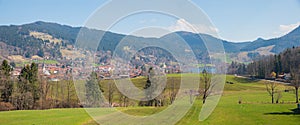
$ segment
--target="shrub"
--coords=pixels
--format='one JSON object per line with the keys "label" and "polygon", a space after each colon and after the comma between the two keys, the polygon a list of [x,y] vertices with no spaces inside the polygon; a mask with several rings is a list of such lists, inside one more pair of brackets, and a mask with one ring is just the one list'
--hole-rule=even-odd
{"label": "shrub", "polygon": [[7,102],[0,102],[0,111],[8,111],[16,109],[15,108],[11,103]]}

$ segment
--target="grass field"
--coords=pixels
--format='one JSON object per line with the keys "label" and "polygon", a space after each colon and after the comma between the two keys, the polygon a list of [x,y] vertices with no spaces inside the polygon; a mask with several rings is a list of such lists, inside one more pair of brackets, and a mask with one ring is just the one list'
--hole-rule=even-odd
{"label": "grass field", "polygon": [[[282,91],[282,97],[279,102],[283,102],[286,104],[270,104],[271,99],[265,89],[265,86],[262,81],[252,81],[247,79],[234,77],[235,76],[227,76],[227,81],[233,82],[235,84],[226,84],[223,95],[217,107],[208,119],[200,122],[198,119],[202,104],[200,99],[197,99],[192,107],[185,116],[176,124],[181,125],[192,125],[196,124],[213,125],[241,125],[239,124],[248,125],[260,124],[263,125],[300,125],[300,114],[295,114],[292,110],[296,108],[296,104],[294,102],[294,91],[284,92],[285,89],[293,89],[282,85],[278,86],[278,91]],[[93,125],[97,124],[92,119],[83,109],[50,109],[52,110],[18,111],[0,112],[0,124],[7,125],[33,125],[31,124],[40,125],[44,124],[59,125],[74,125],[89,124]],[[125,108],[117,108],[117,109],[129,114],[143,116],[153,114],[165,109],[165,107],[158,108],[148,107],[129,107]],[[99,108],[99,115],[107,114],[107,112],[102,112]],[[168,75],[168,77],[178,77],[181,75]],[[240,99],[243,104],[237,104]],[[139,81],[141,78],[135,80]]]}
{"label": "grass field", "polygon": [[40,64],[44,63],[47,64],[57,64],[59,63],[55,60],[39,60],[35,61],[23,61],[22,63],[18,62],[16,64],[17,67],[21,67],[27,64],[31,64],[33,62]]}

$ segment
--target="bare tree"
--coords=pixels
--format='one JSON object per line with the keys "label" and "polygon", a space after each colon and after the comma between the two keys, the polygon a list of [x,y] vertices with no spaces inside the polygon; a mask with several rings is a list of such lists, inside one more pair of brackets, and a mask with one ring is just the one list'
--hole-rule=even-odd
{"label": "bare tree", "polygon": [[55,91],[56,89],[55,100],[55,107],[57,107],[58,109],[59,105],[59,81],[56,81],[56,86]]}
{"label": "bare tree", "polygon": [[65,83],[63,80],[60,84],[60,90],[61,96],[60,107],[65,107],[65,92],[64,94],[65,88]]}
{"label": "bare tree", "polygon": [[171,78],[171,84],[169,92],[169,97],[170,103],[171,105],[174,101],[176,97],[176,86],[174,80],[174,78]]}
{"label": "bare tree", "polygon": [[156,102],[155,106],[160,107],[165,105],[165,101],[167,96],[167,93],[162,92],[159,96],[157,96],[155,100],[156,100]]}
{"label": "bare tree", "polygon": [[[47,98],[50,88],[51,87],[49,82],[43,78],[42,74],[40,77],[40,90],[41,100],[40,98],[41,102],[41,108],[43,109],[46,107],[44,106],[47,102]],[[49,108],[48,106],[47,108]]]}
{"label": "bare tree", "polygon": [[291,82],[291,87],[292,85],[295,89],[295,93],[296,103],[299,103],[298,90],[300,86],[300,72],[299,67],[300,67],[299,63],[300,65],[299,57],[300,59],[300,55],[298,51],[294,51],[294,53],[293,51],[290,59],[291,60],[290,62],[290,66]]}
{"label": "bare tree", "polygon": [[205,103],[207,98],[210,94],[211,93],[211,89],[213,86],[212,82],[211,81],[211,77],[210,73],[209,73],[204,69],[202,72],[202,79],[204,86],[204,88],[199,92],[203,94],[202,100],[203,98],[203,104]]}
{"label": "bare tree", "polygon": [[278,91],[277,94],[276,99],[276,103],[279,103],[279,101],[282,97],[282,95],[280,91]]}
{"label": "bare tree", "polygon": [[113,100],[115,89],[114,84],[110,82],[108,82],[108,97],[109,105],[112,106]]}
{"label": "bare tree", "polygon": [[271,97],[272,101],[273,104],[274,102],[274,98],[276,91],[276,87],[278,86],[275,82],[267,81],[265,83],[267,92],[268,92]]}
{"label": "bare tree", "polygon": [[74,85],[72,80],[70,78],[67,82],[67,103],[69,106],[70,108],[71,106],[71,97],[73,97],[75,92],[74,89]]}
{"label": "bare tree", "polygon": [[73,97],[75,93],[74,83],[73,82],[72,76],[71,72],[72,74],[72,69],[68,69],[65,74],[65,78],[67,81],[66,85],[67,89],[66,87],[67,91],[67,106],[70,107],[71,107],[72,103],[71,105],[71,97]]}
{"label": "bare tree", "polygon": [[295,95],[296,103],[299,103],[298,91],[300,86],[300,72],[298,68],[292,68],[291,71],[291,78],[292,76],[291,84],[289,84],[295,88]]}
{"label": "bare tree", "polygon": [[[120,96],[119,100],[120,104],[120,106],[127,107],[128,106],[129,98],[120,92],[119,91]],[[127,92],[129,91],[125,88],[125,90],[123,91]]]}

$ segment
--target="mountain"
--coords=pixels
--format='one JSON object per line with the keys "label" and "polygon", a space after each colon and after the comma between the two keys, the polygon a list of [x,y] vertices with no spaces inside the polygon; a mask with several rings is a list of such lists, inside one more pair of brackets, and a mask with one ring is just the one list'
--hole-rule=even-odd
{"label": "mountain", "polygon": [[[202,50],[206,50],[206,44],[211,42],[212,43],[216,42],[221,43],[219,42],[223,43],[224,48],[226,53],[235,53],[240,51],[241,49],[249,44],[250,44],[250,42],[246,42],[236,43],[223,40],[216,38],[210,35],[204,34],[198,34],[182,31],[178,31],[180,32],[174,32],[177,34],[182,38],[193,48],[198,48]],[[161,37],[163,38],[171,34],[168,34],[168,35]],[[202,41],[205,40],[206,42]]]}
{"label": "mountain", "polygon": [[277,38],[269,39],[270,40],[265,40],[260,38],[254,41],[248,45],[242,48],[241,51],[253,51],[259,48],[264,47],[270,46],[274,46],[271,51],[272,52],[277,54],[283,51],[288,48],[292,48],[294,46],[300,46],[300,26],[298,27],[289,33],[281,37]]}
{"label": "mountain", "polygon": [[[34,55],[38,55],[42,56],[46,54],[52,57],[59,57],[64,56],[59,52],[60,46],[58,43],[65,47],[68,45],[74,45],[78,34],[81,29],[87,31],[91,37],[85,40],[89,41],[93,41],[98,34],[103,33],[105,34],[98,48],[98,50],[108,51],[107,50],[113,51],[122,39],[126,37],[127,41],[174,41],[174,42],[179,40],[175,35],[181,37],[190,46],[192,50],[196,55],[198,59],[202,59],[200,58],[208,52],[205,46],[212,46],[212,51],[219,51],[214,49],[219,47],[214,47],[216,42],[222,42],[224,47],[225,52],[231,54],[232,59],[238,55],[257,55],[257,53],[261,55],[266,54],[279,53],[288,48],[295,46],[300,46],[300,26],[291,32],[281,37],[267,40],[260,38],[252,42],[243,42],[237,43],[216,38],[212,36],[205,34],[197,34],[183,31],[171,33],[161,37],[162,38],[148,38],[132,36],[128,36],[121,34],[92,29],[85,28],[81,27],[74,27],[53,23],[39,21],[33,23],[21,25],[0,26],[0,49],[8,45],[10,49],[6,51],[2,49],[2,53],[8,53],[5,55],[19,55],[23,56],[27,58]],[[206,43],[203,41],[204,39]],[[15,49],[11,48],[15,47]]]}

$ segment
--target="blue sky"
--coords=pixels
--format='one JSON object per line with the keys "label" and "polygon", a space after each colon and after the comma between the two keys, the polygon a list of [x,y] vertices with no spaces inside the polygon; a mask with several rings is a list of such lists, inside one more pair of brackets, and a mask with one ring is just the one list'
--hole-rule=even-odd
{"label": "blue sky", "polygon": [[[237,42],[240,41],[251,41],[257,39],[258,37],[267,38],[279,37],[290,31],[300,24],[300,0],[241,0],[192,0],[196,5],[204,11],[211,20],[211,21],[215,26],[216,30],[221,38],[228,40]],[[83,26],[85,22],[93,12],[95,12],[97,8],[103,6],[108,0],[0,0],[0,25],[19,24],[23,24],[41,20],[51,22],[56,22],[61,24],[65,24],[73,26]],[[155,25],[169,27],[175,26],[180,24],[180,20],[175,18],[163,17],[161,15],[153,14],[139,14],[125,19],[113,28],[111,30],[115,32],[128,34],[138,27],[145,26],[145,22],[148,25]],[[135,22],[136,23],[130,23],[128,22]]]}

